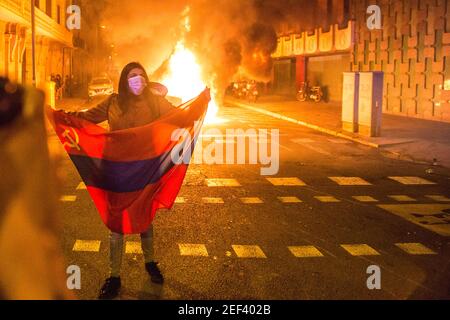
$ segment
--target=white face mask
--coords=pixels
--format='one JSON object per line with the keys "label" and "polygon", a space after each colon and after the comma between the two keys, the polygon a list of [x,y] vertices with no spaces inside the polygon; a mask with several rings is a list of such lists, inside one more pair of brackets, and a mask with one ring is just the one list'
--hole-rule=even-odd
{"label": "white face mask", "polygon": [[143,76],[139,75],[128,79],[129,87],[132,93],[137,96],[141,95],[147,85],[146,79]]}

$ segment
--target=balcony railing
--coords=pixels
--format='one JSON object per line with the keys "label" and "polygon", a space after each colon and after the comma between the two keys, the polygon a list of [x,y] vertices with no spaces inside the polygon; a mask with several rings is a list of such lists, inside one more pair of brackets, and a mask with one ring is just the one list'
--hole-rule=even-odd
{"label": "balcony railing", "polygon": [[304,56],[326,54],[350,51],[355,40],[355,25],[354,21],[349,21],[346,27],[341,29],[338,24],[333,25],[330,30],[325,32],[320,28],[316,28],[313,33],[304,32],[297,34],[286,35],[278,37],[277,42],[277,49],[272,55],[273,58],[290,57],[300,55]]}
{"label": "balcony railing", "polygon": [[[37,7],[35,11],[36,25],[36,34],[47,37],[65,44],[67,46],[72,47],[72,33],[66,29],[64,25],[59,24]],[[0,3],[0,20],[17,23],[30,28],[31,26],[31,2],[28,0],[2,0]]]}

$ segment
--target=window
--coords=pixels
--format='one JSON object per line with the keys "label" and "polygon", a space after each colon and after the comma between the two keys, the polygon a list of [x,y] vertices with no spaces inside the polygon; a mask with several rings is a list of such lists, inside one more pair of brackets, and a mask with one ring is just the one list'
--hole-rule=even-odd
{"label": "window", "polygon": [[344,20],[346,24],[350,18],[350,0],[344,0]]}
{"label": "window", "polygon": [[52,17],[52,0],[46,0],[46,14],[50,17]]}
{"label": "window", "polygon": [[57,23],[60,24],[61,24],[61,9],[60,5],[57,5]]}

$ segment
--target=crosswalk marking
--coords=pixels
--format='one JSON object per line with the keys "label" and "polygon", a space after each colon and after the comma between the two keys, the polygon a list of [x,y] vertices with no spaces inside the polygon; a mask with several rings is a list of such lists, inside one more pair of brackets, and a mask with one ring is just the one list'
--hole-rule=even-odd
{"label": "crosswalk marking", "polygon": [[417,201],[417,200],[406,195],[389,195],[389,199],[390,198],[396,201],[401,202],[413,202]]}
{"label": "crosswalk marking", "polygon": [[440,202],[450,202],[450,199],[448,197],[441,195],[426,195],[426,197],[435,201]]}
{"label": "crosswalk marking", "polygon": [[203,197],[202,200],[203,203],[208,204],[223,204],[224,202],[222,198],[205,197]]}
{"label": "crosswalk marking", "polygon": [[296,257],[300,258],[315,257],[323,257],[323,255],[316,247],[312,246],[290,246],[288,248],[292,254]]}
{"label": "crosswalk marking", "polygon": [[80,182],[76,189],[79,190],[83,190],[87,189],[87,188],[84,182]]}
{"label": "crosswalk marking", "polygon": [[[417,200],[407,195],[388,195],[388,197],[396,201],[401,202],[417,202]],[[380,201],[375,198],[371,196],[365,195],[359,195],[357,196],[352,196],[352,198],[360,202],[374,203]],[[280,196],[276,198],[283,203],[302,203],[303,201],[297,197],[293,196]],[[244,204],[260,204],[264,203],[263,199],[256,197],[244,197],[239,200]],[[224,200],[219,197],[203,197],[202,202],[206,204],[223,204]],[[425,195],[425,197],[438,202],[450,202],[450,198],[442,195]],[[342,201],[332,196],[315,196],[314,198],[324,203],[329,202],[340,202]],[[60,197],[60,201],[65,202],[74,202],[77,200],[77,196],[73,195],[65,195]],[[176,204],[184,204],[187,202],[185,197],[178,197],[174,200]]]}
{"label": "crosswalk marking", "polygon": [[298,144],[309,143],[314,143],[315,141],[311,139],[307,138],[297,138],[295,139],[291,139],[290,141]]}
{"label": "crosswalk marking", "polygon": [[378,202],[378,200],[370,196],[353,196],[354,199],[359,201],[362,202]]}
{"label": "crosswalk marking", "polygon": [[249,197],[245,198],[240,198],[241,202],[245,204],[262,204],[263,202],[264,201],[257,197]]}
{"label": "crosswalk marking", "polygon": [[99,252],[101,241],[95,240],[76,240],[74,245],[73,247],[73,251],[82,252]]}
{"label": "crosswalk marking", "polygon": [[[258,245],[232,245],[232,248],[238,258],[268,258],[263,251]],[[294,257],[301,258],[326,257],[315,245],[304,245],[302,246],[288,246],[287,248]],[[438,253],[421,243],[395,243],[394,245],[406,253],[412,255],[438,255]],[[189,256],[210,257],[205,244],[178,243],[179,252],[181,256]],[[381,255],[377,250],[366,244],[341,244],[340,247],[353,256],[372,256]],[[76,240],[72,250],[76,252],[100,252],[101,240]],[[142,254],[142,249],[140,241],[127,241],[125,245],[125,254]],[[226,256],[231,257],[232,253],[226,250]]]}
{"label": "crosswalk marking", "polygon": [[450,203],[442,204],[437,203],[429,204],[407,204],[403,203],[401,204],[387,204],[377,205],[381,208],[404,219],[424,228],[446,237],[450,237]]}
{"label": "crosswalk marking", "polygon": [[332,154],[324,149],[317,146],[311,145],[313,144],[303,143],[298,143],[305,148],[309,149],[315,152],[328,156],[332,156]]}
{"label": "crosswalk marking", "polygon": [[132,241],[127,241],[126,243],[125,250],[126,254],[141,254],[143,253],[142,249],[141,244],[140,242]]}
{"label": "crosswalk marking", "polygon": [[375,255],[379,255],[381,254],[367,244],[342,244],[341,247],[353,256],[366,256]]}
{"label": "crosswalk marking", "polygon": [[437,254],[436,252],[427,247],[420,243],[396,243],[395,245],[407,253],[413,255],[433,255]]}
{"label": "crosswalk marking", "polygon": [[180,253],[180,255],[185,256],[197,256],[208,257],[208,252],[205,245],[203,244],[178,244]]}
{"label": "crosswalk marking", "polygon": [[435,183],[420,177],[410,176],[390,176],[389,179],[393,180],[405,185],[433,185],[437,183]]}
{"label": "crosswalk marking", "polygon": [[[360,177],[331,176],[327,178],[341,186],[369,186],[373,184]],[[213,178],[209,179],[205,179],[205,182],[208,187],[238,187],[243,186],[236,179],[228,178]],[[282,177],[280,178],[266,178],[273,186],[306,186],[306,183],[297,177]],[[405,185],[434,185],[437,183],[418,177],[398,177],[390,176],[389,179],[396,181]],[[450,198],[443,195],[427,195],[426,197],[439,202],[450,202]],[[84,182],[80,182],[76,188],[76,190],[86,190],[87,188]],[[68,198],[77,196],[68,196]],[[66,201],[74,201],[72,200],[63,200]],[[176,202],[180,204],[184,202]]]}
{"label": "crosswalk marking", "polygon": [[278,197],[279,200],[283,203],[300,203],[302,202],[299,198],[294,196],[289,196],[291,197]]}
{"label": "crosswalk marking", "polygon": [[298,178],[294,177],[286,177],[284,178],[266,178],[272,185],[277,186],[304,186],[306,185],[303,181]]}
{"label": "crosswalk marking", "polygon": [[239,258],[267,258],[266,256],[260,247],[256,245],[232,245],[232,247],[234,251]]}
{"label": "crosswalk marking", "polygon": [[314,198],[320,201],[320,202],[329,203],[334,203],[339,202],[341,201],[332,196],[315,196]]}
{"label": "crosswalk marking", "polygon": [[351,142],[346,140],[340,139],[327,139],[329,142],[337,144],[350,144]]}
{"label": "crosswalk marking", "polygon": [[64,195],[60,197],[60,201],[65,202],[72,202],[76,201],[77,197],[74,195]]}
{"label": "crosswalk marking", "polygon": [[205,179],[206,183],[208,187],[236,187],[241,186],[239,182],[235,179]]}
{"label": "crosswalk marking", "polygon": [[184,203],[186,202],[184,197],[176,197],[175,202],[175,203],[182,204],[180,203]]}
{"label": "crosswalk marking", "polygon": [[360,177],[330,177],[328,178],[335,182],[339,185],[345,186],[366,185],[373,185]]}

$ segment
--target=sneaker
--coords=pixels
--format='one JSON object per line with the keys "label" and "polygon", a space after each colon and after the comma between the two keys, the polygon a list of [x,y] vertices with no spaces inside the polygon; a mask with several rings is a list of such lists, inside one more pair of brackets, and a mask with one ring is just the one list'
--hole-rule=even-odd
{"label": "sneaker", "polygon": [[151,278],[151,281],[158,284],[162,284],[164,280],[160,270],[157,265],[159,263],[151,261],[153,262],[146,263],[145,266],[146,271],[147,271]]}
{"label": "sneaker", "polygon": [[121,286],[121,281],[120,277],[111,277],[107,279],[106,279],[104,284],[101,289],[100,292],[98,299],[103,300],[110,300],[115,298],[118,296]]}

